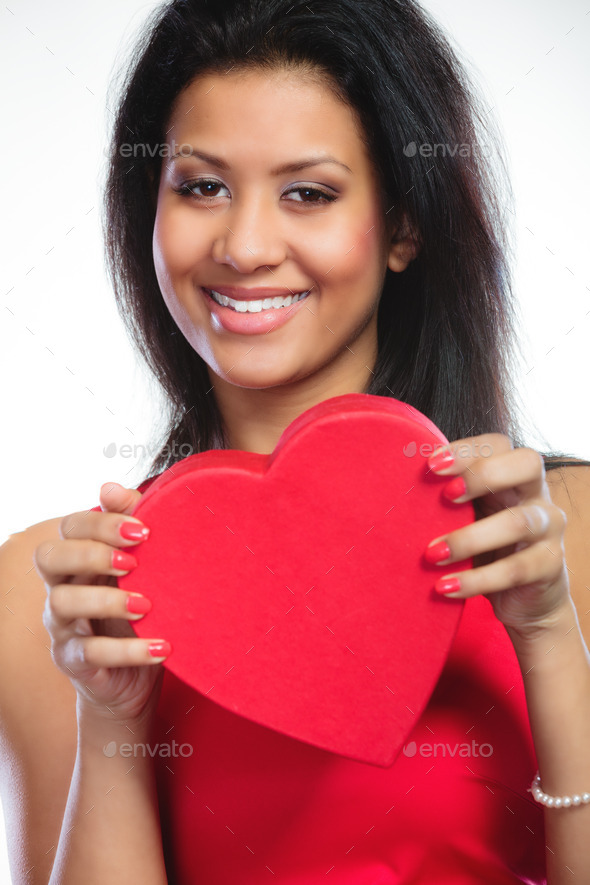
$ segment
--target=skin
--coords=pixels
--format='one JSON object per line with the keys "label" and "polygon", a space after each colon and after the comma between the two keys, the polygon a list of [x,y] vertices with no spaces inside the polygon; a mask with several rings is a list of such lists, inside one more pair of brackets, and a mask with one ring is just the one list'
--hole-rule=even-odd
{"label": "skin", "polygon": [[[188,153],[188,146],[226,161],[230,168],[224,172],[194,155],[169,160],[162,168],[153,240],[154,262],[164,300],[186,338],[205,361],[233,448],[270,453],[283,429],[301,412],[328,397],[365,389],[376,357],[378,304],[387,266],[396,273],[405,269],[416,252],[410,237],[393,237],[379,207],[379,186],[353,111],[308,74],[251,72],[226,75],[205,75],[178,97],[167,127],[169,152]],[[312,288],[303,310],[293,311],[288,322],[270,332],[254,336],[230,333],[219,327],[199,291],[198,286],[281,287],[297,293]],[[326,163],[276,176],[270,170],[313,155],[332,156],[349,168]],[[179,194],[177,189],[197,178],[217,182],[217,187],[193,187],[193,194]],[[336,199],[330,202],[301,188],[318,188]]]}
{"label": "skin", "polygon": [[[208,365],[212,386],[233,447],[269,453],[286,427],[299,413],[327,397],[364,390],[376,355],[376,310],[385,269],[400,273],[416,255],[411,236],[402,237],[380,222],[376,183],[351,111],[334,98],[327,86],[296,74],[249,73],[246,77],[210,76],[196,82],[179,98],[169,121],[177,144],[185,140],[228,160],[223,199],[209,210],[174,192],[176,173],[166,167],[160,183],[153,252],[164,298],[183,333]],[[8,584],[26,589],[20,620],[37,625],[41,595],[46,596],[43,623],[50,636],[55,667],[20,650],[10,634],[11,620],[2,612],[7,665],[0,669],[0,694],[6,711],[2,740],[20,748],[10,757],[24,784],[32,780],[54,812],[27,825],[14,823],[15,831],[27,833],[26,862],[17,882],[166,882],[152,767],[148,764],[117,770],[101,747],[133,732],[136,741],[146,739],[158,699],[162,655],[150,656],[150,640],[135,638],[129,626],[128,594],[114,586],[114,578],[126,572],[113,564],[112,553],[142,543],[121,538],[121,523],[140,523],[130,515],[141,494],[111,483],[101,487],[102,512],[79,512],[32,528],[3,547],[0,558]],[[498,618],[506,625],[523,673],[530,719],[544,790],[558,795],[577,792],[590,782],[590,663],[570,590],[581,596],[588,558],[582,544],[583,522],[572,522],[565,554],[566,499],[548,484],[540,455],[529,448],[514,449],[507,436],[491,434],[451,442],[454,461],[437,472],[464,480],[465,490],[456,500],[477,500],[481,516],[475,523],[444,536],[451,554],[440,566],[441,577],[453,574],[453,563],[474,556],[474,568],[461,574],[460,597],[487,594]],[[306,309],[259,340],[220,331],[195,293],[198,285],[213,284],[315,286]],[[567,812],[546,811],[549,884],[569,883],[572,869],[580,882],[590,880],[590,863],[586,849],[590,805]],[[28,687],[46,686],[51,702],[44,721],[60,724],[48,730],[46,757],[29,734],[43,698],[29,710],[9,675],[16,659]],[[351,176],[323,166],[275,179],[269,172],[276,165],[308,155],[313,150],[329,152],[350,166]],[[294,208],[282,195],[297,183],[328,186],[339,192],[338,200],[322,208]],[[221,177],[218,172],[193,159],[185,160],[186,176]],[[105,799],[105,782],[117,785],[111,799]]]}

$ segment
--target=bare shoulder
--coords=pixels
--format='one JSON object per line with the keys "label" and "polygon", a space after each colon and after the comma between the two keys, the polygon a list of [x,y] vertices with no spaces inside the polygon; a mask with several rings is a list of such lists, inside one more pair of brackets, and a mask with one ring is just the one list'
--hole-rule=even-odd
{"label": "bare shoulder", "polygon": [[[30,669],[43,664],[56,670],[50,655],[49,637],[42,623],[42,617],[46,596],[45,586],[35,568],[33,554],[37,546],[44,541],[59,540],[59,529],[60,517],[30,526],[23,531],[13,534],[0,548],[0,627],[2,666],[0,670],[0,689],[4,706],[8,696],[14,692],[16,697],[23,697],[18,685]],[[21,675],[19,681],[10,678],[17,672]]]}
{"label": "bare shoulder", "polygon": [[[590,466],[574,464],[547,471],[546,478],[552,499],[566,514],[568,518],[568,523],[566,531],[574,532],[584,541],[590,527],[588,523],[590,516]],[[586,529],[586,533],[579,531],[581,527]],[[590,537],[587,542],[590,546]]]}
{"label": "bare shoulder", "polygon": [[0,674],[0,685],[4,681],[5,669],[12,652],[17,652],[19,658],[23,656],[46,659],[49,638],[42,623],[42,614],[46,596],[45,587],[35,568],[33,557],[36,547],[44,541],[59,540],[59,525],[62,518],[58,517],[31,526],[22,531],[12,534],[5,543],[0,546],[0,633],[2,640],[0,651],[4,659]]}
{"label": "bare shoulder", "polygon": [[567,523],[564,534],[564,542],[571,593],[576,607],[581,628],[588,646],[590,645],[590,466],[573,465],[547,472],[547,481],[553,502],[566,513]]}
{"label": "bare shoulder", "polygon": [[60,516],[31,526],[11,536],[0,548],[0,707],[0,789],[4,813],[13,882],[30,885],[48,881],[60,831],[76,753],[76,693],[69,680],[53,663],[50,650],[50,640],[42,621],[46,589],[34,566],[33,552],[41,542],[59,539]]}

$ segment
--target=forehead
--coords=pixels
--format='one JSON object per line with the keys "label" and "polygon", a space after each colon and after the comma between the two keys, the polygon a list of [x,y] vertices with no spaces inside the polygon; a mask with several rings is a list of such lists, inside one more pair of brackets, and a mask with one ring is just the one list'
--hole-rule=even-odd
{"label": "forehead", "polygon": [[271,156],[274,164],[278,154],[288,159],[300,152],[312,149],[336,155],[348,166],[352,163],[366,171],[371,164],[360,122],[354,109],[337,97],[328,78],[320,73],[288,69],[263,70],[255,68],[244,71],[231,70],[227,73],[206,73],[196,78],[176,98],[166,127],[168,142],[193,144],[197,138],[202,148],[204,139],[211,148],[228,152],[239,151],[240,156],[255,155],[260,161]]}

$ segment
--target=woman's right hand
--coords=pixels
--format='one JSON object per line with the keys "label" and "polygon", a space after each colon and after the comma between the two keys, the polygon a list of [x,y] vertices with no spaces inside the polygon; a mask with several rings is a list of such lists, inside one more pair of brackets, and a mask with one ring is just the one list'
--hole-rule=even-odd
{"label": "woman's right hand", "polygon": [[52,656],[56,664],[71,680],[85,709],[105,718],[122,722],[148,722],[156,707],[163,668],[158,666],[172,650],[163,638],[139,639],[132,630],[129,621],[142,617],[150,607],[149,600],[140,594],[126,592],[116,587],[116,577],[126,574],[136,564],[132,549],[148,537],[150,529],[130,514],[141,497],[141,492],[107,482],[101,487],[100,500],[102,511],[77,512],[63,518],[59,527],[61,541],[39,543],[34,552],[34,564],[45,584],[48,593],[43,618],[44,624],[52,639]]}

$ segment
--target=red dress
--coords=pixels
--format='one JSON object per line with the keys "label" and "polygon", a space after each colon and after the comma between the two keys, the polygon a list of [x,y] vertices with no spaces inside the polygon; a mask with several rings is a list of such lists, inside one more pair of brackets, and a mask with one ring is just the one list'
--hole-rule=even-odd
{"label": "red dress", "polygon": [[394,765],[386,769],[350,760],[284,736],[224,709],[165,671],[152,741],[168,880],[175,885],[257,885],[268,882],[298,885],[467,885],[545,884],[543,808],[527,792],[537,767],[519,666],[506,630],[496,618],[487,598],[468,599],[451,652],[433,695]]}

